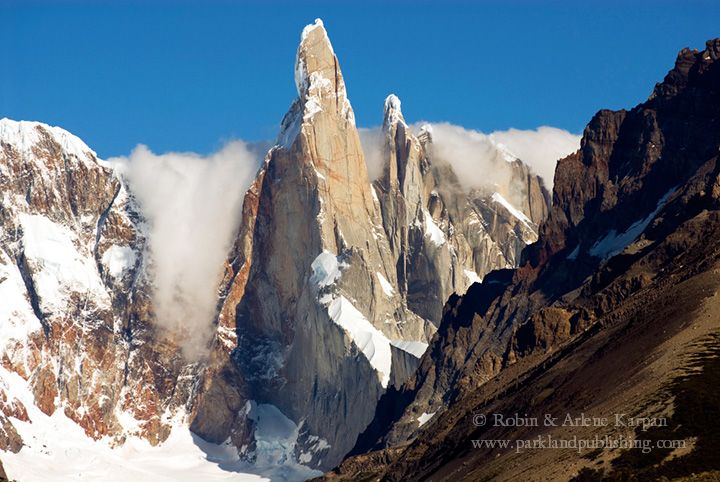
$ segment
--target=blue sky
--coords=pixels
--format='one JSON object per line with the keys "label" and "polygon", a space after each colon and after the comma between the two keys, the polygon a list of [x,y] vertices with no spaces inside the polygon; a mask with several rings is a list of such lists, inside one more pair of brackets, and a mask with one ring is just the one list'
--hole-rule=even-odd
{"label": "blue sky", "polygon": [[447,121],[483,131],[551,125],[579,133],[597,109],[631,107],[645,99],[671,66],[681,47],[703,48],[706,39],[720,36],[720,1],[451,2],[199,2],[140,1],[112,2],[20,2],[0,0],[0,117],[41,121],[64,127],[82,138],[103,157],[126,154],[140,142],[157,152],[180,151],[211,152],[233,137],[249,140],[274,139],[282,117],[294,97],[293,62],[301,29],[317,17],[323,18],[341,65],[359,126],[372,126],[381,123],[383,98],[392,91],[400,96],[407,120]]}

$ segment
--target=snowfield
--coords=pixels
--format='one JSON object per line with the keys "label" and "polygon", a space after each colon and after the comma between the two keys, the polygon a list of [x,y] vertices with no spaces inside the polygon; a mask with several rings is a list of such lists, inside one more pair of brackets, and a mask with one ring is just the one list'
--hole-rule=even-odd
{"label": "snowfield", "polygon": [[77,235],[67,227],[52,221],[44,215],[33,215],[22,213],[19,217],[23,232],[24,253],[35,273],[34,279],[42,310],[50,312],[63,310],[71,293],[83,293],[98,306],[109,306],[110,298],[99,275],[88,247],[85,253],[79,252]]}
{"label": "snowfield", "polygon": [[[296,464],[283,464],[281,460],[271,458],[271,454],[263,453],[264,460],[273,460],[279,463],[254,466],[240,460],[236,448],[228,444],[216,445],[205,441],[191,433],[184,420],[184,413],[175,417],[176,423],[168,439],[159,446],[153,447],[145,440],[130,436],[124,444],[113,448],[110,440],[93,440],[86,436],[82,428],[64,415],[63,410],[58,408],[52,416],[47,416],[34,405],[32,394],[22,378],[0,366],[0,390],[21,401],[27,410],[31,423],[10,419],[26,445],[18,453],[0,452],[0,457],[10,479],[26,482],[69,481],[139,482],[186,481],[298,481],[319,475],[321,473]],[[261,424],[260,435],[275,436],[273,429],[282,422],[282,415],[268,418]],[[274,447],[265,445],[266,451]]]}

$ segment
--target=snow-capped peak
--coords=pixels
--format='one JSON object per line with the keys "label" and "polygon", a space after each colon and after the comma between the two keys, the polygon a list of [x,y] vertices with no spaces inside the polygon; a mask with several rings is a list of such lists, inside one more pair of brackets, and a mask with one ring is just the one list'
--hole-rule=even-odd
{"label": "snow-capped peak", "polygon": [[405,122],[402,113],[400,99],[395,94],[391,94],[386,97],[384,105],[384,127],[386,128],[397,123],[401,123],[405,126]]}
{"label": "snow-capped peak", "polygon": [[354,126],[355,122],[354,114],[347,96],[344,82],[334,52],[333,48],[321,19],[317,19],[314,23],[305,27],[301,35],[300,44],[297,51],[294,76],[298,97],[283,120],[280,134],[278,138],[278,145],[288,147],[293,143],[305,123],[311,121],[315,114],[325,111],[340,114],[340,117]]}
{"label": "snow-capped peak", "polygon": [[433,129],[432,125],[428,123],[423,123],[420,127],[416,134],[417,138],[423,145],[428,145],[426,144],[432,143],[433,133]]}
{"label": "snow-capped peak", "polygon": [[309,33],[318,28],[322,28],[324,32],[324,24],[321,18],[316,18],[313,23],[306,25],[303,30],[301,34],[301,43],[305,41],[309,34]]}
{"label": "snow-capped peak", "polygon": [[312,72],[308,72],[306,56],[313,43],[314,32],[319,31],[321,41],[323,45],[322,47],[328,51],[330,56],[334,56],[334,50],[324,27],[322,20],[318,18],[315,22],[304,27],[301,37],[296,56],[295,69],[295,82],[298,95],[301,99],[305,97],[310,86],[311,76]]}
{"label": "snow-capped peak", "polygon": [[17,121],[6,118],[0,119],[0,143],[10,144],[23,155],[31,153],[33,147],[41,143],[43,139],[43,134],[47,134],[62,147],[63,151],[76,157],[81,161],[90,161],[89,154],[93,157],[97,158],[96,153],[85,144],[80,138],[61,128],[34,121]]}

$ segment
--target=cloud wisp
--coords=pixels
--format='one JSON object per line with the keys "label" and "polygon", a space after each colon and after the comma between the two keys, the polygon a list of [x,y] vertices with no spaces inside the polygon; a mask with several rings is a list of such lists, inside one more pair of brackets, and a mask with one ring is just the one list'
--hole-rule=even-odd
{"label": "cloud wisp", "polygon": [[125,180],[138,202],[148,225],[148,241],[150,257],[150,272],[154,290],[153,299],[157,324],[180,342],[185,357],[189,360],[199,360],[205,353],[212,334],[212,324],[217,304],[217,289],[227,254],[239,227],[244,194],[256,174],[260,161],[257,150],[242,141],[232,141],[217,152],[208,156],[186,153],[155,154],[143,145],[138,145],[129,156],[111,159]]}

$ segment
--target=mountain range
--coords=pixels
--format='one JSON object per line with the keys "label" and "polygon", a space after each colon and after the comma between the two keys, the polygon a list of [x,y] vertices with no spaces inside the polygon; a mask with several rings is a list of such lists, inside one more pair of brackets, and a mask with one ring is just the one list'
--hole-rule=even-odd
{"label": "mountain range", "polygon": [[[404,121],[400,100],[392,94],[385,100],[382,133],[383,172],[371,180],[339,64],[321,20],[304,29],[296,58],[295,78],[298,95],[284,118],[276,144],[269,150],[243,200],[238,227],[223,265],[216,266],[216,299],[210,334],[194,328],[197,300],[171,283],[169,296],[160,296],[162,285],[148,201],[134,191],[133,178],[116,163],[102,160],[84,142],[66,131],[37,122],[0,120],[1,250],[0,276],[2,365],[0,447],[20,457],[4,456],[11,473],[45,440],[38,429],[51,423],[76,424],[90,439],[121,448],[137,437],[158,448],[166,444],[174,431],[190,430],[197,442],[230,451],[229,463],[270,474],[280,465],[295,479],[337,466],[372,419],[377,401],[389,389],[398,389],[415,371],[438,327],[446,300],[496,269],[517,266],[522,249],[537,239],[538,227],[548,213],[550,197],[541,178],[499,143],[490,142],[490,163],[503,181],[468,189],[460,181],[449,160],[435,153],[432,125],[415,130]],[[169,312],[183,319],[161,323]]]}
{"label": "mountain range", "polygon": [[[717,383],[720,166],[720,40],[709,41],[704,51],[681,50],[675,66],[645,102],[628,111],[599,111],[585,128],[579,150],[558,161],[551,193],[532,167],[500,142],[488,137],[484,162],[472,184],[456,168],[431,124],[407,124],[397,95],[386,97],[378,140],[382,171],[372,176],[339,63],[321,20],[303,29],[295,65],[296,96],[281,124],[281,129],[244,194],[224,260],[209,268],[211,284],[187,291],[162,276],[149,198],[120,163],[101,159],[83,141],[63,129],[36,122],[0,119],[0,449],[7,474],[25,480],[84,478],[211,479],[234,475],[250,480],[301,480],[314,477],[336,480],[618,480],[684,476],[720,470],[717,455]],[[481,441],[609,436],[651,440],[678,439],[686,445],[659,449],[646,458],[622,447],[590,451],[498,449]],[[576,416],[668,420],[666,426],[510,426],[488,423],[495,415]],[[209,288],[213,296],[206,311],[198,293]]]}

